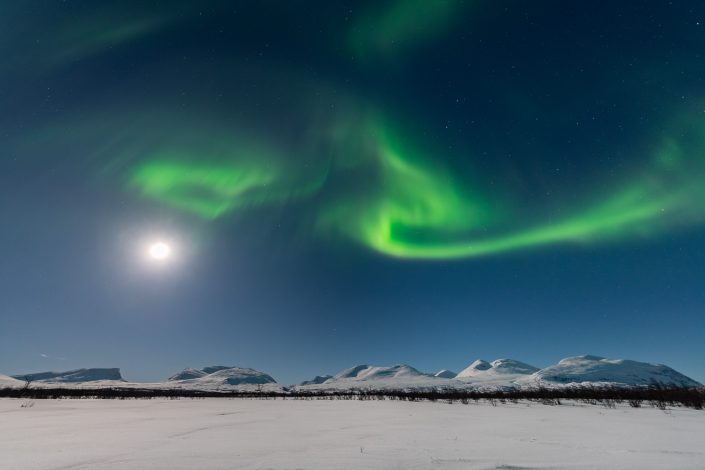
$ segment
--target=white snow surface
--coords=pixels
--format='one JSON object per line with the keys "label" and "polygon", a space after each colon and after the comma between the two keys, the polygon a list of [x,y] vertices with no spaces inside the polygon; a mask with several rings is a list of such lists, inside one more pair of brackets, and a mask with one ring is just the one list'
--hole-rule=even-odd
{"label": "white snow surface", "polygon": [[633,409],[628,407],[609,409],[598,406],[520,404],[492,406],[483,403],[467,405],[423,402],[314,400],[187,399],[175,400],[27,400],[0,399],[0,468],[21,470],[96,469],[312,469],[586,469],[590,468],[631,469],[705,469],[705,412],[678,408],[665,412],[650,408]]}

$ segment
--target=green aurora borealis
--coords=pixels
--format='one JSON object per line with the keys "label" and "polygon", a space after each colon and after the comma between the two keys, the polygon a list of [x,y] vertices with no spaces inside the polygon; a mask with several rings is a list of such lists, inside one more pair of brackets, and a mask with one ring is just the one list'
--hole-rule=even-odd
{"label": "green aurora borealis", "polygon": [[412,144],[414,138],[397,133],[375,116],[358,126],[350,126],[346,135],[333,137],[333,158],[321,164],[330,169],[313,177],[306,175],[295,178],[280,164],[281,159],[268,157],[267,152],[242,149],[230,158],[221,154],[216,160],[195,152],[190,155],[167,154],[149,157],[132,171],[130,185],[149,198],[207,219],[226,217],[232,212],[264,205],[281,205],[326,191],[327,180],[344,179],[346,172],[364,171],[369,177],[363,186],[350,188],[318,204],[315,227],[319,235],[329,232],[345,236],[383,254],[397,257],[438,259],[483,256],[559,243],[588,243],[646,237],[703,221],[704,188],[702,168],[696,158],[705,148],[697,139],[686,148],[671,139],[646,160],[647,164],[630,178],[558,219],[548,222],[530,221],[523,227],[511,222],[512,217],[521,207],[501,207],[465,181],[459,181],[432,156]]}
{"label": "green aurora borealis", "polygon": [[[607,2],[544,0],[25,0],[0,2],[0,375],[94,367],[122,367],[126,378],[160,382],[182,368],[224,363],[268,371],[283,385],[357,364],[410,364],[422,371],[460,370],[477,358],[511,357],[542,367],[566,357],[588,354],[666,364],[704,382],[705,150],[705,2],[660,0]],[[156,246],[169,247],[167,259],[149,255]]]}
{"label": "green aurora borealis", "polygon": [[[319,241],[341,238],[394,258],[441,259],[487,256],[557,244],[590,244],[647,238],[703,222],[705,172],[702,116],[688,108],[673,106],[674,111],[662,121],[662,135],[648,135],[647,153],[635,149],[617,175],[601,178],[598,170],[576,185],[562,185],[548,201],[539,190],[528,200],[503,179],[514,170],[497,165],[472,167],[479,157],[471,148],[449,149],[416,137],[409,108],[401,112],[356,88],[308,76],[299,69],[268,65],[261,70],[271,91],[252,97],[238,89],[232,103],[225,102],[211,108],[200,106],[207,100],[194,93],[178,96],[195,104],[179,119],[161,111],[167,98],[123,99],[98,111],[88,107],[60,124],[50,123],[20,145],[63,145],[67,152],[75,152],[72,136],[82,135],[82,150],[90,161],[99,161],[97,173],[122,180],[124,191],[215,224],[236,214],[255,220],[258,209],[272,206],[302,214],[302,231]],[[398,0],[361,10],[346,29],[332,38],[351,54],[352,68],[394,69],[418,47],[441,42],[458,29],[458,17],[479,15],[482,2]],[[158,15],[152,10],[138,15],[115,7],[80,18],[61,28],[56,49],[42,44],[37,53],[44,70],[54,70],[140,44],[156,34],[185,27],[184,12],[195,15],[196,7],[184,2],[181,14]],[[212,83],[225,83],[258,73],[252,69],[220,67]],[[334,111],[322,104],[321,93],[339,100]],[[297,122],[295,131],[278,134],[281,121]],[[522,161],[544,156],[517,155]],[[194,65],[210,71],[209,64]],[[164,96],[177,96],[175,89]]]}

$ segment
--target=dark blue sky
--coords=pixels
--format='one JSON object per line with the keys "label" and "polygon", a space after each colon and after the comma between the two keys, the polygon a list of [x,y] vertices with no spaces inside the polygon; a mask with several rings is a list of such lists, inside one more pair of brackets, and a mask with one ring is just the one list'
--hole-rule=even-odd
{"label": "dark blue sky", "polygon": [[[142,2],[32,1],[0,5],[0,313],[0,372],[9,374],[88,367],[120,367],[128,380],[160,380],[185,367],[224,364],[258,368],[285,384],[361,363],[408,363],[422,370],[462,369],[476,358],[512,357],[542,367],[568,356],[586,353],[664,363],[702,382],[705,378],[705,289],[705,92],[705,7],[699,2],[523,2],[386,0],[382,2]],[[161,239],[169,243],[174,256],[162,262],[146,259],[146,246]]]}

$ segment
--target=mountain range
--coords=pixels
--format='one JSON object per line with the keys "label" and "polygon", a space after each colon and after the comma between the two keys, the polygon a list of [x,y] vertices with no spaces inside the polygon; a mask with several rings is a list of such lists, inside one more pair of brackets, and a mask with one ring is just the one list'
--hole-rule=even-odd
{"label": "mountain range", "polygon": [[[528,387],[539,386],[553,387],[575,385],[587,385],[640,386],[654,384],[685,387],[696,387],[702,384],[667,366],[622,359],[609,359],[597,356],[586,355],[566,358],[555,364],[542,369],[513,359],[499,359],[489,362],[479,359],[457,374],[444,369],[435,373],[426,373],[404,364],[389,366],[359,365],[345,369],[334,375],[321,375],[289,387],[297,391],[401,389]],[[141,383],[124,381],[118,368],[82,369],[60,372],[45,372],[7,376],[0,375],[0,387],[22,387],[29,381],[32,386],[113,387],[175,389],[281,391],[286,390],[271,375],[249,368],[225,366],[210,366],[199,369],[187,368],[173,375],[163,382]]]}

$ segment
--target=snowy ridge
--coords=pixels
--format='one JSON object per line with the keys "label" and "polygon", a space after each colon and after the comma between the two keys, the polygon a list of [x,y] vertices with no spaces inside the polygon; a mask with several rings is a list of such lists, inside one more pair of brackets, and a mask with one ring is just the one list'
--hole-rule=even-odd
{"label": "snowy ridge", "polygon": [[631,386],[657,384],[685,387],[693,387],[701,385],[697,382],[667,366],[622,359],[608,359],[597,356],[586,355],[563,359],[557,364],[538,371],[530,377],[537,383],[573,384],[590,383],[604,383]]}
{"label": "snowy ridge", "polygon": [[446,378],[451,379],[449,378],[454,378],[458,375],[456,373],[449,370],[443,369],[434,374],[435,377],[444,378]]}
{"label": "snowy ridge", "polygon": [[[284,390],[270,375],[253,369],[227,366],[212,366],[201,369],[187,368],[163,382],[130,382],[123,380],[119,373],[119,369],[84,369],[62,373],[49,373],[31,374],[25,375],[32,380],[30,386],[34,388],[49,388],[57,386],[86,389],[115,388],[169,390],[233,391],[250,392],[262,391],[269,392],[280,392]],[[0,387],[19,388],[25,386],[24,380],[18,380],[11,377],[0,376]],[[109,374],[102,374],[95,371],[117,371],[117,375],[113,372]],[[15,377],[26,377],[23,374]],[[111,378],[116,376],[121,378],[117,379]],[[78,380],[85,377],[85,380]]]}
{"label": "snowy ridge", "polygon": [[360,365],[345,369],[322,383],[316,384],[302,384],[294,387],[295,390],[304,391],[328,390],[375,389],[406,389],[433,388],[444,382],[450,382],[446,379],[437,377],[430,374],[423,373],[408,365],[401,364],[387,367],[368,365]]}
{"label": "snowy ridge", "polygon": [[667,386],[695,387],[701,384],[666,366],[620,359],[606,359],[595,356],[579,356],[561,360],[558,364],[541,369],[517,360],[509,359],[498,359],[490,362],[480,359],[473,362],[465,369],[456,375],[444,369],[435,374],[426,374],[406,365],[387,367],[361,365],[346,369],[325,381],[316,383],[302,383],[294,388],[298,391],[400,389],[441,389],[455,388],[468,389],[543,387],[560,387],[572,384],[591,385],[637,386],[650,385],[656,383]]}
{"label": "snowy ridge", "polygon": [[361,365],[346,369],[335,375],[334,379],[376,380],[380,379],[389,378],[422,377],[426,377],[430,375],[422,373],[410,366],[401,364],[389,367],[385,367]]}
{"label": "snowy ridge", "polygon": [[21,381],[9,376],[0,374],[0,388],[18,388],[24,386],[24,382]]}
{"label": "snowy ridge", "polygon": [[222,366],[212,366],[201,369],[188,368],[169,378],[167,382],[174,384],[186,385],[190,388],[199,386],[206,389],[211,389],[230,386],[255,386],[271,384],[278,385],[274,379],[268,374],[249,368]]}
{"label": "snowy ridge", "polygon": [[[658,384],[666,386],[697,387],[701,384],[667,366],[622,359],[610,359],[587,355],[563,359],[557,364],[541,369],[513,359],[498,359],[491,362],[476,360],[457,375],[445,369],[433,374],[422,372],[408,365],[382,366],[360,365],[345,369],[333,376],[323,375],[293,386],[296,391],[387,390],[520,388],[525,387],[562,387],[576,385],[640,386]],[[281,392],[286,390],[268,374],[249,368],[222,366],[212,366],[199,369],[187,368],[163,382],[145,383],[123,381],[119,369],[82,369],[65,372],[50,372],[9,377],[0,375],[0,388],[8,387],[17,388],[25,385],[24,377],[30,378],[32,387],[51,387],[61,383],[61,387],[94,388],[116,387],[121,388],[202,390],[213,391],[264,391]]]}
{"label": "snowy ridge", "polygon": [[328,375],[325,375],[321,376],[316,376],[312,379],[300,382],[294,386],[297,386],[316,385],[321,384],[332,378],[334,376]]}
{"label": "snowy ridge", "polygon": [[495,360],[490,363],[484,360],[478,359],[465,369],[458,374],[455,378],[481,377],[499,375],[528,375],[536,372],[540,369],[531,365],[512,359],[499,359]]}
{"label": "snowy ridge", "polygon": [[110,381],[123,381],[119,368],[90,368],[88,369],[80,369],[62,372],[44,372],[11,376],[16,379],[24,381],[53,383],[58,382],[78,383],[109,380]]}

